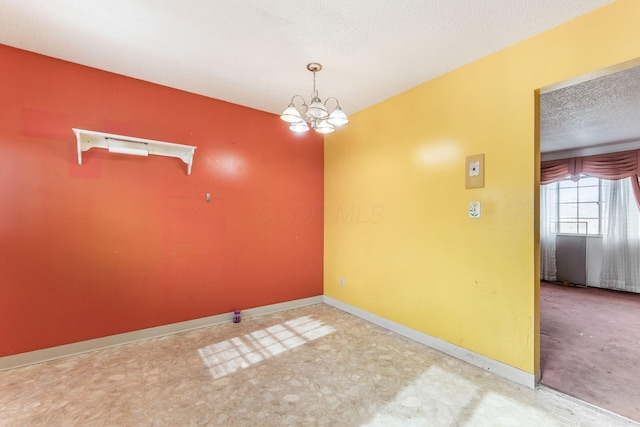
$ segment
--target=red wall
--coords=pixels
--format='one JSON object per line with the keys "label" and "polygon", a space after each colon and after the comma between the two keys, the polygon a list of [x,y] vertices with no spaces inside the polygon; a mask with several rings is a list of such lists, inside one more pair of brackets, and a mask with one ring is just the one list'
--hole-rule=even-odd
{"label": "red wall", "polygon": [[[323,141],[319,135],[296,136],[274,115],[0,45],[0,357],[139,329],[322,294],[323,232]],[[99,148],[83,153],[83,165],[78,165],[75,138],[71,127],[197,146],[191,176],[186,175],[186,165],[177,159],[157,156],[141,157],[113,154]],[[212,202],[206,202],[205,193],[211,193]]]}

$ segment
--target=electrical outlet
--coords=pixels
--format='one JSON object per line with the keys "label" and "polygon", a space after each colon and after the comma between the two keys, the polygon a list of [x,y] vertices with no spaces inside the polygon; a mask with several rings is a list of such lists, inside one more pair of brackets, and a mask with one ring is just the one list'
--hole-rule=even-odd
{"label": "electrical outlet", "polygon": [[469,217],[472,218],[480,218],[481,210],[481,205],[480,201],[474,201],[469,203]]}
{"label": "electrical outlet", "polygon": [[340,277],[340,286],[343,287],[345,286],[345,279],[344,277]]}

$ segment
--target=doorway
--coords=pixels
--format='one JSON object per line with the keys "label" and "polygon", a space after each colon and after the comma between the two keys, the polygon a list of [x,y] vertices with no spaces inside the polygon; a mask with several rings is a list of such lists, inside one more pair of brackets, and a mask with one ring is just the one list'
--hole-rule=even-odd
{"label": "doorway", "polygon": [[[633,381],[640,377],[640,345],[640,295],[600,288],[599,272],[601,255],[602,229],[594,226],[596,220],[602,228],[601,215],[602,201],[587,199],[581,207],[579,198],[561,201],[560,183],[552,197],[558,198],[558,206],[565,205],[561,216],[559,207],[555,218],[548,219],[541,211],[542,278],[549,280],[540,284],[540,351],[542,384],[592,404],[640,422],[640,387]],[[640,59],[616,66],[540,90],[540,149],[542,162],[640,149],[640,80]],[[565,241],[581,241],[586,253],[576,257],[583,265],[571,269],[581,273],[570,278],[560,277],[567,266],[554,270],[545,266],[549,253],[545,246],[553,245],[554,257],[567,258],[567,253],[555,253],[558,235]],[[576,194],[580,194],[578,184],[568,182],[564,188],[575,188]],[[546,236],[545,224],[556,231]],[[567,214],[575,207],[576,214]],[[590,234],[586,225],[592,224]],[[576,255],[573,249],[568,255]]]}

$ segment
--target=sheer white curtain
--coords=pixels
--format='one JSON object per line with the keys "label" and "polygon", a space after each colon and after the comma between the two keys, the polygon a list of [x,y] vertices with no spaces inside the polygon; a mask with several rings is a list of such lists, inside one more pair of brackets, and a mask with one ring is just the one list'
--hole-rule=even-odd
{"label": "sheer white curtain", "polygon": [[546,184],[540,186],[540,257],[541,279],[549,281],[556,281],[556,239],[558,219],[558,207],[557,203],[558,199],[557,193],[558,189],[557,183]]}
{"label": "sheer white curtain", "polygon": [[603,229],[603,256],[600,283],[602,287],[633,292],[640,292],[640,217],[631,186],[630,178],[612,181],[603,181],[605,184],[603,188],[604,202],[603,210],[605,219]]}

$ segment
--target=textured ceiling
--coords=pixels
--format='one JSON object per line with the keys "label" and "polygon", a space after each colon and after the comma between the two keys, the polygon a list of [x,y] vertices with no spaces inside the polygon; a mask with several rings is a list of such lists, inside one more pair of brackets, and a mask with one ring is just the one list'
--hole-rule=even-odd
{"label": "textured ceiling", "polygon": [[310,95],[312,81],[305,64],[313,61],[323,63],[324,69],[318,76],[318,89],[322,98],[338,97],[346,113],[353,113],[477,59],[541,32],[610,2],[606,0],[405,0],[400,1],[364,0],[84,0],[0,0],[0,43],[274,113],[280,113],[294,94]]}
{"label": "textured ceiling", "polygon": [[542,153],[606,145],[610,147],[623,143],[640,142],[640,66],[629,69],[543,94],[540,98],[540,131],[541,149]]}

